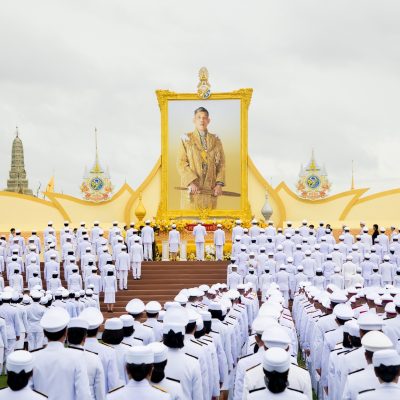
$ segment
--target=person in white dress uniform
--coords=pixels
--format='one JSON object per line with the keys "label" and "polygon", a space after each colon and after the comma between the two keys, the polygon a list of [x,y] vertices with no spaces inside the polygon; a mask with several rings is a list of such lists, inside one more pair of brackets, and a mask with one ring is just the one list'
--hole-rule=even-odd
{"label": "person in white dress uniform", "polygon": [[150,225],[150,220],[145,221],[145,227],[142,228],[141,233],[142,240],[143,246],[143,252],[144,260],[147,261],[151,261],[153,258],[153,254],[152,247],[154,240],[154,230]]}
{"label": "person in white dress uniform", "polygon": [[214,233],[214,235],[215,257],[217,261],[222,261],[223,259],[223,250],[225,243],[225,233],[222,229],[221,230],[222,226],[221,224],[217,224],[217,228]]}
{"label": "person in white dress uniform", "polygon": [[357,398],[359,400],[374,400],[379,399],[392,400],[396,400],[400,398],[400,387],[398,383],[400,375],[400,356],[396,350],[392,349],[387,349],[374,352],[373,357],[373,365],[375,374],[379,380],[380,384],[376,389],[367,390],[359,394]]}
{"label": "person in white dress uniform", "polygon": [[115,294],[117,291],[117,281],[113,271],[109,270],[106,275],[103,279],[104,302],[107,306],[107,311],[109,312],[113,312],[113,309],[115,301]]}
{"label": "person in white dress uniform", "polygon": [[43,329],[48,342],[47,346],[43,349],[38,350],[34,352],[34,365],[32,381],[33,388],[46,395],[51,400],[91,400],[87,371],[80,355],[74,351],[64,347],[66,336],[66,328],[70,320],[70,316],[66,310],[60,307],[50,307],[43,316],[40,323]]}
{"label": "person in white dress uniform", "polygon": [[129,349],[126,354],[125,358],[126,364],[126,369],[129,380],[126,385],[111,392],[107,395],[107,400],[122,400],[129,399],[152,400],[171,400],[171,396],[163,389],[150,383],[154,360],[154,354],[149,346],[137,346]]}
{"label": "person in white dress uniform", "polygon": [[115,262],[116,269],[118,273],[119,283],[119,289],[122,290],[127,290],[128,280],[128,272],[130,268],[130,257],[128,253],[127,254],[127,250],[126,246],[121,247],[121,251],[116,258],[116,264]]}
{"label": "person in white dress uniform", "polygon": [[29,383],[32,376],[32,371],[34,366],[33,357],[29,352],[23,350],[19,350],[10,354],[6,361],[7,379],[7,383],[8,387],[0,390],[0,400],[42,400],[46,399],[46,396],[30,387]]}
{"label": "person in white dress uniform", "polygon": [[205,239],[205,237],[207,234],[205,227],[203,226],[201,222],[200,222],[194,227],[193,231],[193,235],[195,240],[196,250],[196,260],[200,261],[204,261]]}
{"label": "person in white dress uniform", "polygon": [[248,400],[280,399],[285,400],[307,400],[307,397],[299,391],[288,387],[288,377],[291,361],[290,355],[283,348],[272,348],[265,351],[262,362],[265,376],[265,382],[266,386],[262,386],[259,388],[254,389],[249,392]]}
{"label": "person in white dress uniform", "polygon": [[134,239],[134,243],[131,247],[131,256],[132,268],[133,278],[136,280],[141,279],[141,266],[143,259],[143,248],[141,244],[140,243],[140,239],[137,235]]}
{"label": "person in white dress uniform", "polygon": [[171,228],[172,228],[169,233],[169,237],[168,240],[169,246],[170,258],[172,261],[176,261],[179,250],[180,242],[180,234],[178,230],[177,232],[176,225],[172,224]]}

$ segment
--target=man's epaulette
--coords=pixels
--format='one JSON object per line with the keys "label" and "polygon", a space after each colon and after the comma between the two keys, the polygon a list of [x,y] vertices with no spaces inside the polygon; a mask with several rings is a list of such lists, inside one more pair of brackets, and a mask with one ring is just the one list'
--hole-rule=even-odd
{"label": "man's epaulette", "polygon": [[220,332],[215,331],[211,329],[210,333],[211,332],[212,332],[216,334],[220,334]]}
{"label": "man's epaulette", "polygon": [[195,356],[188,353],[185,353],[186,355],[194,358],[198,360],[198,357]]}
{"label": "man's epaulette", "polygon": [[143,324],[141,325],[152,329],[153,329],[153,327],[149,325],[145,324]]}
{"label": "man's epaulette", "polygon": [[44,349],[46,347],[40,347],[42,348],[35,349],[30,351],[30,353],[36,352]]}
{"label": "man's epaulette", "polygon": [[190,341],[193,343],[194,343],[200,346],[204,346],[202,344],[195,340],[191,339]]}
{"label": "man's epaulette", "polygon": [[301,393],[305,393],[301,390],[288,387],[287,389],[297,392]]}
{"label": "man's epaulette", "polygon": [[138,337],[134,337],[132,338],[143,342],[143,339]]}
{"label": "man's epaulette", "polygon": [[115,388],[108,392],[108,393],[112,393],[124,387],[126,385],[121,385],[123,386],[120,386],[116,388]]}
{"label": "man's epaulette", "polygon": [[336,354],[339,355],[344,354],[344,355],[348,353],[350,351],[346,349],[347,350],[344,350]]}
{"label": "man's epaulette", "polygon": [[246,372],[253,369],[254,368],[262,364],[260,363],[257,364],[247,369],[246,368]]}
{"label": "man's epaulette", "polygon": [[347,351],[346,355],[351,353],[356,350],[360,348],[357,347],[352,349],[348,351]]}
{"label": "man's epaulette", "polygon": [[252,393],[257,391],[266,389],[265,385],[264,387],[262,387],[250,390],[249,393]]}
{"label": "man's epaulette", "polygon": [[364,368],[361,368],[359,369],[348,373],[348,375],[352,375],[353,374],[364,370]]}
{"label": "man's epaulette", "polygon": [[372,389],[366,389],[359,392],[358,394],[366,393],[367,392],[373,391],[377,390],[374,388],[370,388]]}
{"label": "man's epaulette", "polygon": [[248,354],[246,355],[245,355],[239,358],[239,360],[243,359],[252,355],[254,354]]}
{"label": "man's epaulette", "polygon": [[113,346],[109,344],[102,342],[101,343],[101,344],[109,347],[113,348]]}
{"label": "man's epaulette", "polygon": [[126,346],[131,347],[132,347],[132,345],[127,343],[122,342],[120,343]]}
{"label": "man's epaulette", "polygon": [[209,343],[213,343],[213,340],[211,339],[207,339],[209,338],[202,337],[202,341],[203,340]]}
{"label": "man's epaulette", "polygon": [[326,333],[324,334],[335,331],[337,329],[332,329],[324,332]]}
{"label": "man's epaulette", "polygon": [[180,383],[180,380],[175,379],[173,378],[167,377],[165,378],[171,381],[175,381],[174,382]]}
{"label": "man's epaulette", "polygon": [[98,353],[90,350],[85,349],[86,352],[91,353],[97,355],[98,355]]}
{"label": "man's epaulette", "polygon": [[165,393],[169,393],[168,392],[160,387],[155,385],[151,385],[152,387],[161,391]]}
{"label": "man's epaulette", "polygon": [[32,389],[34,392],[46,398],[48,398],[48,396],[34,389]]}
{"label": "man's epaulette", "polygon": [[85,350],[82,348],[80,348],[72,346],[68,346],[66,347],[71,349],[83,351]]}

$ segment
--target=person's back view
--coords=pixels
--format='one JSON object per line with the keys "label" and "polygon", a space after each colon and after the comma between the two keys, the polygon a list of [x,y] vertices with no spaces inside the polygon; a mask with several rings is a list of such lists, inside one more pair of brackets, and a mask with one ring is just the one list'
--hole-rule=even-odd
{"label": "person's back view", "polygon": [[33,388],[46,395],[51,400],[87,400],[91,399],[87,372],[79,354],[73,350],[65,348],[64,344],[66,336],[66,328],[70,319],[68,312],[64,309],[59,307],[54,307],[47,310],[40,323],[48,340],[48,344],[44,349],[34,352],[34,368],[32,380]]}

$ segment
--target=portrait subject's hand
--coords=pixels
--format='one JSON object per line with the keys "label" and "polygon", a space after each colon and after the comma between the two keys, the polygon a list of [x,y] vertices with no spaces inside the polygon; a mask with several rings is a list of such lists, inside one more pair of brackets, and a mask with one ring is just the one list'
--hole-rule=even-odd
{"label": "portrait subject's hand", "polygon": [[191,184],[190,182],[189,188],[190,194],[199,194],[200,192],[199,188],[196,184],[192,182]]}
{"label": "portrait subject's hand", "polygon": [[214,189],[214,196],[220,196],[222,193],[222,185],[218,184],[214,187],[213,191]]}

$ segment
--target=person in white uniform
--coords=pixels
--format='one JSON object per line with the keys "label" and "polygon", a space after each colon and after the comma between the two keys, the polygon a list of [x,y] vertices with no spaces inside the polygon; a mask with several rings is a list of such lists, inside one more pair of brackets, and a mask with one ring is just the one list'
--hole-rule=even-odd
{"label": "person in white uniform", "polygon": [[152,247],[154,240],[154,230],[150,225],[150,220],[147,220],[144,227],[142,228],[141,233],[142,240],[143,246],[143,252],[144,260],[147,261],[151,261],[153,258],[153,254]]}
{"label": "person in white uniform", "polygon": [[201,222],[200,222],[194,227],[193,231],[193,235],[195,240],[196,250],[196,260],[200,261],[204,261],[205,239],[205,237],[207,234],[205,227],[203,226]]}
{"label": "person in white uniform", "polygon": [[215,253],[215,257],[217,261],[222,261],[223,259],[223,250],[225,243],[225,233],[222,229],[221,230],[222,226],[221,224],[217,224],[217,228],[214,232],[214,239]]}
{"label": "person in white uniform", "polygon": [[395,349],[384,350],[376,351],[373,356],[373,363],[375,375],[378,377],[380,384],[376,389],[368,390],[358,395],[357,400],[374,400],[379,399],[392,400],[396,400],[400,398],[400,387],[398,383],[400,374],[400,356]]}
{"label": "person in white uniform", "polygon": [[264,353],[262,362],[265,376],[265,380],[266,386],[262,386],[258,388],[251,390],[248,397],[248,400],[276,399],[289,400],[307,400],[307,397],[299,391],[288,387],[288,375],[291,362],[290,354],[281,348],[271,348]]}
{"label": "person in white uniform", "polygon": [[116,258],[116,261],[115,266],[118,273],[119,283],[119,289],[122,290],[127,290],[128,282],[128,272],[130,268],[130,257],[128,253],[127,254],[127,250],[126,246],[121,247],[121,251]]}
{"label": "person in white uniform", "polygon": [[103,279],[104,301],[104,302],[107,306],[107,311],[109,312],[113,312],[113,309],[115,301],[115,294],[117,291],[117,282],[114,272],[114,271],[111,270],[107,271],[106,275]]}
{"label": "person in white uniform", "polygon": [[8,387],[0,391],[0,400],[42,400],[46,399],[46,396],[30,387],[29,383],[32,376],[32,371],[34,366],[33,357],[29,352],[23,350],[19,350],[10,354],[6,361],[7,379],[7,383]]}
{"label": "person in white uniform", "polygon": [[154,359],[154,354],[149,346],[136,346],[128,350],[125,357],[126,363],[126,369],[129,379],[128,383],[126,385],[111,392],[107,395],[107,400],[121,400],[130,399],[153,400],[171,400],[171,396],[163,389],[149,383],[152,374]]}
{"label": "person in white uniform", "polygon": [[82,358],[74,351],[64,347],[66,336],[66,329],[70,319],[68,312],[64,309],[59,307],[50,307],[43,316],[40,322],[48,342],[46,348],[39,350],[34,353],[34,366],[32,381],[33,388],[46,395],[51,400],[91,400],[87,371],[86,367],[82,362]]}
{"label": "person in white uniform", "polygon": [[143,253],[143,248],[141,244],[140,243],[140,239],[137,235],[134,239],[134,243],[131,247],[131,255],[132,268],[133,278],[136,280],[141,279],[141,266],[143,259],[144,254]]}
{"label": "person in white uniform", "polygon": [[168,239],[170,257],[172,261],[176,261],[179,250],[180,242],[180,234],[178,230],[176,228],[176,224],[172,224]]}

